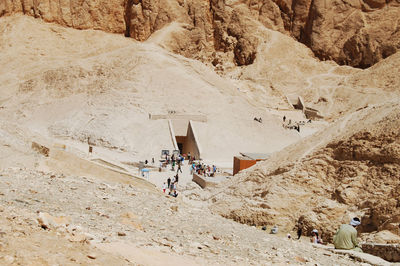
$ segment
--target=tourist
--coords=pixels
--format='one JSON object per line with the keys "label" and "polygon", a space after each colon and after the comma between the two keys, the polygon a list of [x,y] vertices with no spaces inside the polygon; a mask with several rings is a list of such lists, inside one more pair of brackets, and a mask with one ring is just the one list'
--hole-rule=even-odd
{"label": "tourist", "polygon": [[191,154],[192,153],[188,152],[187,157],[190,165],[191,161]]}
{"label": "tourist", "polygon": [[286,120],[286,116],[283,116],[283,122],[287,121]]}
{"label": "tourist", "polygon": [[303,228],[303,222],[300,222],[300,220],[297,224],[297,233],[298,239],[297,237],[298,241],[301,237]]}
{"label": "tourist", "polygon": [[275,224],[272,229],[271,227],[270,235],[271,234],[277,234],[278,232],[278,228]]}
{"label": "tourist", "polygon": [[175,182],[178,182],[179,178],[179,175],[177,173],[175,177]]}
{"label": "tourist", "polygon": [[319,236],[318,231],[317,229],[313,229],[311,233],[311,242],[315,244],[322,244],[323,242],[321,238]]}
{"label": "tourist", "polygon": [[170,188],[171,180],[170,176],[169,178],[168,176],[167,182],[168,188]]}
{"label": "tourist", "polygon": [[350,224],[342,224],[333,239],[334,245],[336,249],[352,250],[360,252],[362,252],[361,248],[358,245],[357,236],[357,232],[356,228],[361,224],[361,222],[359,218],[356,217],[351,220]]}
{"label": "tourist", "polygon": [[164,182],[162,187],[163,193],[165,193],[167,186],[165,182]]}
{"label": "tourist", "polygon": [[182,173],[181,164],[178,164],[177,175],[179,171]]}
{"label": "tourist", "polygon": [[170,196],[177,197],[178,195],[179,194],[175,191],[173,191],[169,193]]}
{"label": "tourist", "polygon": [[193,162],[190,168],[190,174],[192,175],[195,170],[196,167],[194,162]]}
{"label": "tourist", "polygon": [[145,163],[146,166],[148,164],[148,160],[146,158]]}

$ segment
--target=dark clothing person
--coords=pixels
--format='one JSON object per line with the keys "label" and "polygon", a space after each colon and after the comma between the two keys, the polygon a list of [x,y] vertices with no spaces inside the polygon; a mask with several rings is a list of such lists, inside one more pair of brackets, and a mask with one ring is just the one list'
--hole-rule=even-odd
{"label": "dark clothing person", "polygon": [[299,223],[297,227],[297,233],[298,239],[297,237],[298,241],[301,237],[303,228],[303,224],[301,223]]}
{"label": "dark clothing person", "polygon": [[177,174],[179,172],[179,170],[182,174],[181,165],[182,164],[178,164]]}
{"label": "dark clothing person", "polygon": [[171,183],[171,179],[169,177],[167,180],[168,189],[169,188]]}

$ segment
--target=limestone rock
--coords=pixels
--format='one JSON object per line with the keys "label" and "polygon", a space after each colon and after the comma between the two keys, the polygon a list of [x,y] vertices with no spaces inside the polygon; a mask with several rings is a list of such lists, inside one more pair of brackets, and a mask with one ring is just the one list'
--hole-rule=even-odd
{"label": "limestone rock", "polygon": [[[286,231],[293,230],[297,221],[302,219],[304,227],[303,231],[306,235],[310,234],[312,229],[320,230],[323,240],[330,241],[340,224],[349,222],[352,217],[356,216],[360,217],[362,222],[359,228],[359,232],[369,232],[387,230],[394,234],[399,234],[398,227],[400,215],[399,201],[400,195],[400,182],[397,175],[400,170],[399,150],[400,136],[398,129],[400,118],[400,105],[387,104],[378,108],[371,108],[355,115],[352,122],[346,124],[347,132],[331,140],[327,138],[324,146],[314,149],[312,153],[305,157],[301,157],[304,152],[296,145],[280,152],[276,157],[262,163],[252,171],[247,172],[231,181],[236,183],[240,182],[241,186],[237,187],[227,182],[228,189],[213,202],[211,208],[226,217],[242,223],[261,226],[277,224]],[[285,171],[276,171],[290,164],[289,154],[294,154],[293,160],[297,162]],[[381,240],[385,237],[393,239],[390,235],[381,233]],[[301,147],[307,147],[311,139],[308,139]],[[320,135],[315,137],[319,139],[324,138]]]}
{"label": "limestone rock", "polygon": [[400,50],[400,32],[396,26],[400,19],[400,4],[396,1],[368,0],[359,2],[350,0],[344,1],[337,0],[331,1],[292,0],[280,1],[267,0],[253,1],[239,0],[235,1],[155,0],[117,0],[107,1],[103,0],[89,1],[38,1],[6,0],[0,4],[0,16],[20,12],[46,21],[80,29],[97,29],[115,33],[121,33],[140,41],[145,41],[161,29],[168,34],[160,34],[160,43],[175,52],[185,56],[212,62],[212,54],[217,51],[222,51],[238,65],[248,65],[254,62],[260,37],[257,31],[260,26],[290,35],[310,47],[320,59],[330,59],[342,64],[366,68]]}
{"label": "limestone rock", "polygon": [[0,2],[0,16],[5,14],[20,13],[32,16],[36,18],[40,18],[47,22],[53,22],[65,26],[72,27],[78,29],[97,29],[109,32],[122,33],[125,31],[124,13],[124,0],[105,0],[61,1],[48,1],[42,0],[36,1],[14,0],[5,0]]}
{"label": "limestone rock", "polygon": [[9,255],[8,255],[4,256],[5,263],[6,261],[8,264],[12,264],[15,260],[15,258]]}
{"label": "limestone rock", "polygon": [[144,230],[143,227],[138,220],[138,217],[132,213],[130,212],[128,212],[121,215],[121,223],[127,225],[128,225],[138,230],[142,231]]}
{"label": "limestone rock", "polygon": [[328,2],[324,1],[313,1],[305,28],[303,36],[300,36],[300,40],[310,47],[319,58],[324,59],[332,59],[339,63],[364,68],[368,67],[385,58],[393,54],[400,49],[400,32],[396,26],[400,20],[400,4],[395,1],[381,2],[383,1],[341,1],[337,0]]}
{"label": "limestone rock", "polygon": [[76,235],[71,235],[66,238],[71,242],[80,242],[82,243],[86,241],[87,239],[86,235],[84,234],[74,234]]}
{"label": "limestone rock", "polygon": [[56,217],[44,212],[39,212],[37,220],[40,226],[44,229],[48,229],[68,226],[70,222],[70,218],[65,216]]}

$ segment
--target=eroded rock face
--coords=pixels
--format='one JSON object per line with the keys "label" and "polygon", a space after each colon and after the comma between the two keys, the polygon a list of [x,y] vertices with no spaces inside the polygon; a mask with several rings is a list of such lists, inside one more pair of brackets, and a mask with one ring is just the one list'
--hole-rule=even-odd
{"label": "eroded rock face", "polygon": [[327,1],[313,1],[305,28],[304,35],[300,36],[300,40],[310,47],[319,58],[324,59],[332,59],[341,64],[346,64],[357,67],[366,68],[387,57],[399,50],[400,46],[400,31],[398,25],[400,18],[400,3],[393,1],[364,1],[333,1],[327,3]]}
{"label": "eroded rock face", "polygon": [[100,0],[93,1],[81,0],[46,1],[4,0],[0,5],[0,15],[19,12],[63,25],[80,29],[98,29],[110,32],[121,33],[140,41],[146,41],[152,34],[173,22],[182,23],[183,27],[181,33],[175,32],[171,49],[185,56],[212,61],[212,52],[233,53],[234,62],[238,65],[248,65],[254,61],[259,40],[256,27],[263,26],[292,36],[310,47],[319,58],[357,67],[366,68],[391,55],[400,49],[400,2],[396,1],[368,0],[362,1],[348,0],[344,1],[338,0],[327,1],[323,0],[238,0],[230,1],[212,0],[208,1],[182,0],[114,0],[110,1]]}
{"label": "eroded rock face", "polygon": [[57,23],[64,26],[72,27],[78,29],[97,29],[109,32],[122,33],[125,31],[124,13],[124,0],[65,0],[57,1],[39,0],[35,1],[23,0],[3,0],[0,4],[0,16],[2,15],[16,13],[21,13],[43,19],[44,21]]}
{"label": "eroded rock face", "polygon": [[[289,152],[303,154],[302,150],[295,146],[282,151],[254,169],[240,175],[225,187],[222,194],[216,196],[212,204],[212,208],[224,216],[242,223],[253,224],[263,226],[276,224],[284,230],[292,230],[297,220],[302,220],[304,225],[304,233],[308,234],[315,228],[322,232],[324,239],[330,240],[341,223],[348,223],[352,217],[357,216],[361,218],[362,223],[358,232],[369,232],[387,230],[394,234],[399,234],[398,227],[400,220],[400,181],[398,177],[400,170],[400,135],[398,130],[400,118],[400,106],[397,104],[368,110],[359,117],[363,120],[362,127],[336,139],[321,147],[308,156],[298,159],[283,159],[290,157]],[[355,120],[345,126],[349,128],[359,127],[359,120]],[[379,121],[367,120],[367,117],[376,116]],[[305,145],[312,140],[308,139]]]}

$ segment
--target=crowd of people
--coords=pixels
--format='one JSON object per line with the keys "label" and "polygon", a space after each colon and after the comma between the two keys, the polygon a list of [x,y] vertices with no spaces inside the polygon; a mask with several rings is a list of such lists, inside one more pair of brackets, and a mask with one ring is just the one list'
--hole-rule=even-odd
{"label": "crowd of people", "polygon": [[[217,167],[214,165],[207,165],[196,160],[195,156],[191,156],[190,152],[187,154],[181,155],[179,154],[165,155],[165,159],[160,162],[160,172],[162,168],[168,168],[170,165],[170,170],[175,172],[176,170],[176,174],[171,178],[169,177],[163,184],[162,189],[164,193],[168,192],[169,195],[176,197],[178,196],[177,189],[178,182],[180,173],[183,173],[182,168],[186,160],[190,168],[190,175],[196,173],[205,177],[214,177],[217,171]],[[187,158],[187,160],[184,159]]]}
{"label": "crowd of people", "polygon": [[194,162],[193,161],[191,165],[190,172],[191,174],[196,173],[199,175],[203,175],[205,177],[214,177],[217,170],[216,166],[215,165],[209,166],[211,165],[206,165],[202,163],[198,162],[197,164]]}
{"label": "crowd of people", "polygon": [[306,124],[307,123],[311,123],[312,120],[310,119],[306,121],[292,121],[291,119],[287,119],[286,116],[283,116],[283,124],[282,124],[284,128],[289,129],[293,129],[299,132],[300,132],[300,126],[302,126]]}
{"label": "crowd of people", "polygon": [[165,155],[165,160],[161,161],[160,162],[160,168],[167,168],[170,164],[171,168],[171,171],[175,171],[175,167],[177,167],[177,172],[179,172],[179,170],[182,174],[182,170],[181,168],[185,161],[185,156],[187,156],[188,162],[190,164],[194,161],[196,160],[195,156],[192,157],[190,153],[190,151],[187,155],[183,155],[177,154],[179,155],[173,154],[171,156],[169,155]]}

